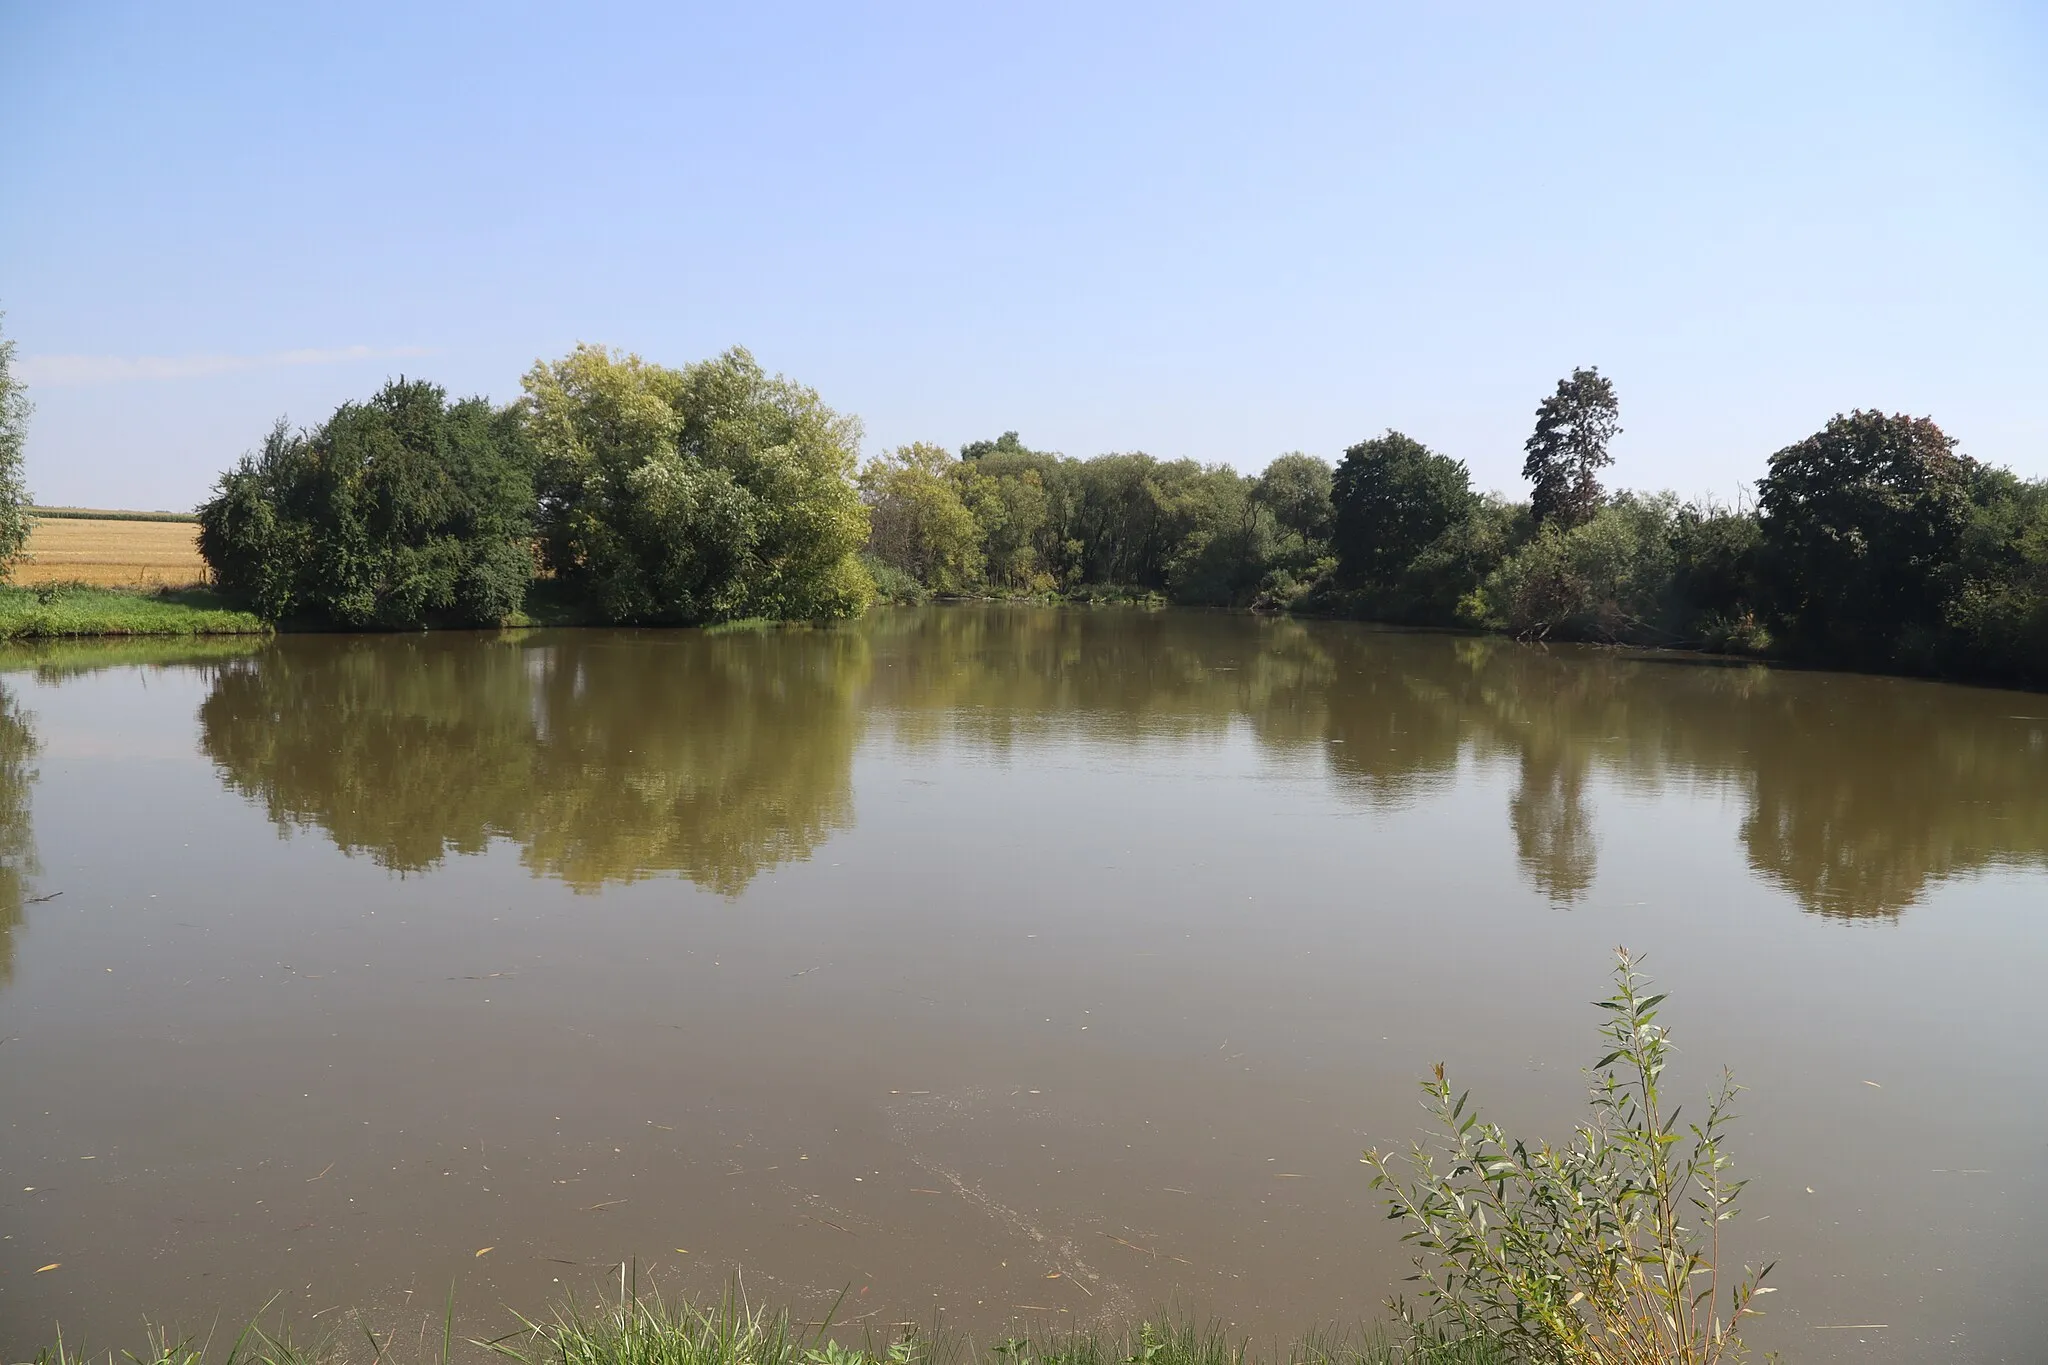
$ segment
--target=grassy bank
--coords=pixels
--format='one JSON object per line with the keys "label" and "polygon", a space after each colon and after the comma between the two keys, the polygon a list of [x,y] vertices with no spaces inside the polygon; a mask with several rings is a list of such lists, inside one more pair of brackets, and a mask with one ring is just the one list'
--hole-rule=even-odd
{"label": "grassy bank", "polygon": [[251,1323],[230,1341],[181,1339],[150,1329],[142,1350],[81,1350],[61,1340],[38,1355],[37,1365],[303,1365],[449,1365],[456,1357],[528,1365],[971,1365],[984,1359],[996,1365],[1511,1365],[1515,1358],[1498,1345],[1478,1337],[1436,1346],[1398,1345],[1373,1328],[1323,1330],[1264,1349],[1218,1326],[1185,1316],[1137,1323],[1126,1329],[1031,1330],[987,1345],[947,1331],[896,1323],[885,1333],[822,1322],[804,1323],[788,1312],[754,1307],[731,1295],[712,1304],[668,1303],[654,1295],[632,1295],[594,1309],[570,1303],[537,1320],[514,1314],[505,1333],[484,1340],[457,1334],[451,1301],[445,1313],[413,1330],[357,1322],[310,1337],[294,1333],[288,1323]]}
{"label": "grassy bank", "polygon": [[104,636],[179,636],[268,634],[270,628],[254,615],[227,607],[216,594],[201,588],[149,591],[125,590],[78,584],[0,587],[0,640],[25,640]]}

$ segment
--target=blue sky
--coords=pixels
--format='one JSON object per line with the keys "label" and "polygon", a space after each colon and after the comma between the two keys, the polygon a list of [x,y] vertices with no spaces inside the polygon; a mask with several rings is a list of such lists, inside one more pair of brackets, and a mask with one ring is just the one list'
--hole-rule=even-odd
{"label": "blue sky", "polygon": [[1613,482],[1735,498],[1772,452],[1854,405],[1932,414],[1976,456],[2048,474],[2048,7],[2038,5],[811,5],[539,7],[52,5],[0,2],[0,303],[38,407],[28,444],[31,490],[48,503],[189,508],[279,414],[307,424],[401,371],[507,401],[530,363],[588,339],[679,364],[739,343],[865,420],[870,450],[921,438],[952,445],[1014,427],[1032,444],[1080,455],[1135,449],[1256,468],[1290,448],[1326,454],[1392,426],[1468,461],[1481,485],[1514,491],[1534,404],[1576,363],[1615,377],[1624,409]]}

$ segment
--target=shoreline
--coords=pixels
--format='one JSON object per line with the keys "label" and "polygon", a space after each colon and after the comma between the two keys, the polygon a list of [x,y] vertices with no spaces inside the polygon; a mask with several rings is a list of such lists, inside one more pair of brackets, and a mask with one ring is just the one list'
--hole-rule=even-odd
{"label": "shoreline", "polygon": [[[815,622],[750,619],[693,625],[672,622],[624,623],[596,621],[569,603],[542,598],[498,627],[440,626],[342,631],[269,622],[233,606],[207,586],[144,588],[59,582],[35,585],[0,584],[0,645],[98,641],[138,641],[216,638],[267,639],[283,635],[391,635],[508,630],[577,629],[686,630],[722,631],[813,627]],[[1307,622],[1347,623],[1387,631],[1494,639],[1541,649],[1554,647],[1589,650],[1642,661],[1729,668],[1756,667],[1803,672],[1830,672],[2039,695],[2041,690],[1967,677],[1863,668],[1848,664],[1670,645],[1571,640],[1526,641],[1508,632],[1474,627],[1389,621],[1310,610],[1176,605],[1157,596],[1099,588],[1066,595],[999,596],[939,595],[922,602],[882,601],[878,608],[999,606],[1074,609],[1184,610]]]}
{"label": "shoreline", "polygon": [[250,613],[234,608],[209,589],[198,587],[142,589],[94,585],[80,582],[53,582],[40,585],[0,585],[0,641],[193,637],[221,635],[269,636],[275,628]]}

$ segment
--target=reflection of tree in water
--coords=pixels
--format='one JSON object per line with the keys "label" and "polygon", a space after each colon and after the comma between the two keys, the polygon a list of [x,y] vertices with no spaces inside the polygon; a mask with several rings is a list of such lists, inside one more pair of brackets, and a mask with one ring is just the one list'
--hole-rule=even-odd
{"label": "reflection of tree in water", "polygon": [[515,834],[528,865],[586,890],[671,869],[727,896],[736,895],[764,868],[806,857],[835,831],[853,825],[851,766],[861,729],[858,695],[867,675],[865,640],[850,631],[828,630],[630,638],[591,636],[567,639],[544,656],[535,690],[541,733],[533,794]]}
{"label": "reflection of tree in water", "polygon": [[1740,834],[1753,867],[1815,911],[1832,915],[1893,915],[1940,879],[2006,863],[2048,864],[2048,724],[2011,721],[2009,711],[2048,712],[2035,699],[1886,680],[1794,673],[1586,649],[1536,649],[1506,641],[1195,613],[939,608],[879,616],[862,627],[876,648],[874,704],[889,715],[892,734],[913,749],[961,739],[994,749],[1076,735],[1101,743],[1217,737],[1241,721],[1275,757],[1320,752],[1335,784],[1375,811],[1402,808],[1451,787],[1465,758],[1509,766],[1517,781],[1505,813],[1523,871],[1537,892],[1567,904],[1591,890],[1600,848],[1592,792],[1602,782],[1645,793],[1699,786],[1746,797],[1752,811]]}
{"label": "reflection of tree in water", "polygon": [[342,847],[408,871],[509,838],[532,869],[584,889],[669,871],[734,895],[761,869],[804,856],[853,819],[851,760],[869,713],[912,755],[960,742],[1000,754],[1072,738],[1103,746],[1217,741],[1238,728],[1275,759],[1313,762],[1364,809],[1397,810],[1451,787],[1467,759],[1517,775],[1505,815],[1525,877],[1539,893],[1568,904],[1589,892],[1599,857],[1593,793],[1603,783],[1650,793],[1701,786],[1745,801],[1740,837],[1752,868],[1815,912],[1843,916],[1895,915],[1940,880],[2003,865],[2048,867],[2048,719],[2048,702],[2025,696],[1886,680],[1649,660],[1610,651],[1530,648],[1503,641],[1190,612],[936,608],[878,614],[850,629],[733,634],[565,632],[482,641],[472,636],[286,641],[256,660],[224,666],[201,714],[206,752],[281,825],[317,825]]}
{"label": "reflection of tree in water", "polygon": [[233,785],[260,802],[279,827],[319,827],[340,847],[402,872],[434,867],[450,853],[478,853],[495,837],[516,841],[528,866],[582,889],[672,872],[725,895],[737,894],[762,869],[809,854],[831,831],[852,823],[850,765],[861,722],[854,701],[863,676],[864,643],[848,631],[639,635],[575,631],[480,641],[474,636],[290,640],[247,664],[223,669],[200,713],[203,748]]}
{"label": "reflection of tree in water", "polygon": [[1536,888],[1558,903],[1571,903],[1583,897],[1592,885],[1597,865],[1597,843],[1591,815],[1584,798],[1584,769],[1570,762],[1545,762],[1533,755],[1523,763],[1519,788],[1509,803],[1509,822],[1515,837],[1518,860]]}
{"label": "reflection of tree in water", "polygon": [[28,878],[37,873],[31,816],[31,790],[38,773],[30,766],[38,745],[25,713],[11,694],[0,688],[0,984],[12,978],[13,934],[21,922]]}
{"label": "reflection of tree in water", "polygon": [[234,787],[259,802],[279,828],[321,828],[344,852],[366,854],[381,865],[407,873],[436,866],[448,853],[481,853],[492,837],[510,837],[513,817],[531,792],[535,741],[530,681],[523,650],[501,643],[479,644],[474,636],[417,635],[401,637],[310,637],[288,640],[257,657],[221,668],[199,713],[202,749]]}
{"label": "reflection of tree in water", "polygon": [[945,608],[883,614],[862,627],[875,652],[873,706],[890,718],[892,737],[914,751],[947,740],[964,740],[1002,753],[1020,744],[1074,737],[1117,743],[1220,735],[1250,711],[1268,709],[1274,693],[1296,684],[1300,670],[1320,661],[1300,648],[1303,632],[1297,623],[1194,613],[1025,607]]}
{"label": "reflection of tree in water", "polygon": [[1797,895],[1806,908],[1831,916],[1896,915],[1922,898],[1930,884],[1996,867],[2048,867],[2048,698],[1977,689],[1943,688],[1898,679],[1787,677],[1779,695],[1752,715],[1753,805],[1741,831],[1752,868]]}
{"label": "reflection of tree in water", "polygon": [[1500,641],[1466,641],[1459,652],[1477,684],[1467,719],[1479,750],[1515,758],[1521,778],[1509,811],[1523,865],[1538,888],[1562,901],[1583,893],[1590,882],[1595,844],[1583,794],[1592,776],[1648,791],[1690,782],[1745,794],[1750,808],[1740,833],[1751,867],[1815,912],[1838,917],[1892,916],[1919,900],[1933,883],[1999,866],[2048,867],[2048,706],[2027,696],[1895,680],[1644,659],[1605,651],[1531,649]]}
{"label": "reflection of tree in water", "polygon": [[1377,810],[1401,809],[1453,785],[1466,740],[1464,714],[1469,702],[1470,680],[1451,667],[1445,638],[1330,627],[1318,633],[1317,642],[1330,656],[1329,676],[1333,684],[1319,706],[1328,765],[1340,788]]}

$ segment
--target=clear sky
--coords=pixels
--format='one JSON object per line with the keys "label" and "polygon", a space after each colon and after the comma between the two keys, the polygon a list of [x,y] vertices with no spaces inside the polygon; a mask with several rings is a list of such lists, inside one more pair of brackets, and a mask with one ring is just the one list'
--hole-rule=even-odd
{"label": "clear sky", "polygon": [[281,414],[306,424],[400,372],[508,401],[531,362],[588,339],[680,365],[738,343],[866,420],[869,450],[922,438],[951,445],[1016,428],[1029,444],[1077,455],[1135,449],[1256,468],[1290,448],[1325,454],[1392,426],[1469,462],[1480,485],[1515,490],[1533,406],[1572,365],[1597,364],[1616,380],[1624,412],[1614,483],[1735,497],[1775,450],[1855,405],[1933,415],[1976,456],[2048,476],[2048,4],[1192,4],[548,6],[50,4],[0,0],[0,303],[38,407],[28,442],[31,490],[46,503],[184,509]]}

